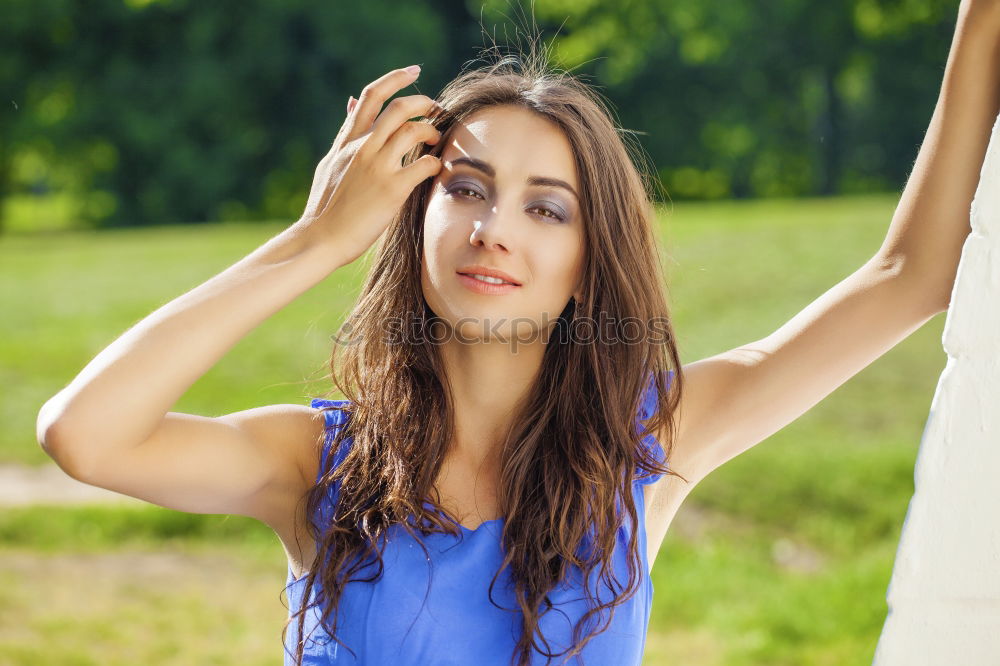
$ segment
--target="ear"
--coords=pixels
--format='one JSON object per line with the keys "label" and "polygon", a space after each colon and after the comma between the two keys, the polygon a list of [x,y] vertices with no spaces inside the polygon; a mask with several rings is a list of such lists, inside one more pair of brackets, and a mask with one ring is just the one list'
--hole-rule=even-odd
{"label": "ear", "polygon": [[577,304],[582,304],[584,300],[583,295],[585,284],[583,277],[578,275],[578,280],[577,280],[572,293],[572,297]]}

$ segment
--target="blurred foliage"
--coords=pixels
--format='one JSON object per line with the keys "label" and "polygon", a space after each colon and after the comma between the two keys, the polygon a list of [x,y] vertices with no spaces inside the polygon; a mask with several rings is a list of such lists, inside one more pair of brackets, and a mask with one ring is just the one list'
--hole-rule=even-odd
{"label": "blurred foliage", "polygon": [[422,2],[308,3],[303,0],[197,3],[192,0],[0,0],[4,18],[0,25],[0,224],[9,230],[45,228],[66,222],[93,227],[224,220],[293,219],[302,211],[315,168],[343,121],[347,98],[389,69],[420,62],[424,72],[415,85],[399,94],[434,94],[486,45],[522,40],[531,12],[559,66],[584,76],[618,107],[620,125],[636,131],[672,199],[789,196],[898,189],[903,185],[935,103],[957,12],[958,0],[833,0],[821,4],[802,0],[671,2],[664,0],[539,0],[531,5],[517,0],[426,0]]}
{"label": "blurred foliage", "polygon": [[[421,4],[373,0],[364,4],[288,2],[195,2],[187,0],[124,3],[119,0],[79,3],[69,0],[7,1],[0,29],[3,51],[1,69],[5,96],[0,186],[7,195],[29,188],[39,192],[69,189],[79,202],[75,215],[89,223],[113,226],[167,222],[289,217],[302,207],[315,165],[329,147],[343,119],[348,96],[382,73],[384,63],[408,63],[413,54],[437,54],[442,23],[435,12]],[[378,44],[378,58],[370,57],[373,34],[387,34]],[[423,59],[429,69],[441,71],[445,66],[432,55]]]}

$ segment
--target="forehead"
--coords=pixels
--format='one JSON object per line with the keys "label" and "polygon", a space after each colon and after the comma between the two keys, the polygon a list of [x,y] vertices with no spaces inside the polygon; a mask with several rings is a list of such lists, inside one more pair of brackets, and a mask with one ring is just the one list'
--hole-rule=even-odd
{"label": "forehead", "polygon": [[576,175],[576,166],[571,144],[562,131],[555,123],[527,109],[510,106],[498,106],[477,111],[455,126],[441,154],[442,161],[448,161],[463,156],[473,157],[488,162],[496,169],[498,180],[511,179],[521,181],[529,175],[557,178],[567,181],[579,192],[579,186]]}

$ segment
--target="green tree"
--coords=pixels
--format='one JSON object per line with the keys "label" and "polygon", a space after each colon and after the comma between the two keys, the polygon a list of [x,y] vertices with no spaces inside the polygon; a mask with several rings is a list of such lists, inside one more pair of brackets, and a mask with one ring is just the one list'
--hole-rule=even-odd
{"label": "green tree", "polygon": [[[126,225],[173,221],[192,222],[225,218],[289,217],[301,212],[316,163],[327,149],[344,117],[347,98],[389,68],[408,65],[417,53],[430,71],[444,70],[437,43],[443,24],[426,5],[375,0],[362,5],[294,1],[197,3],[190,0],[138,3],[108,0],[79,4],[68,0],[6,2],[18,23],[5,26],[4,75],[10,97],[23,100],[16,115],[7,110],[3,118],[4,165],[10,165],[20,153],[36,153],[50,166],[49,176],[64,167],[81,199],[80,217],[95,224]],[[10,192],[9,178],[2,193]]]}

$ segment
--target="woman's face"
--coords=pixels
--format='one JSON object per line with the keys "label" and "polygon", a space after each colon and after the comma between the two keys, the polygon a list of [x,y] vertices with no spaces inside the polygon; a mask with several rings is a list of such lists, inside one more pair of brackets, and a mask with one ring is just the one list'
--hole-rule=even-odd
{"label": "woman's face", "polygon": [[[579,298],[584,242],[576,168],[570,143],[556,124],[528,110],[507,105],[480,110],[455,126],[441,153],[442,168],[433,181],[424,219],[424,242],[421,275],[423,293],[431,310],[465,341],[500,340],[538,341],[530,337],[553,326],[572,295]],[[461,274],[474,272],[476,266],[502,271],[518,284],[498,287]]]}

